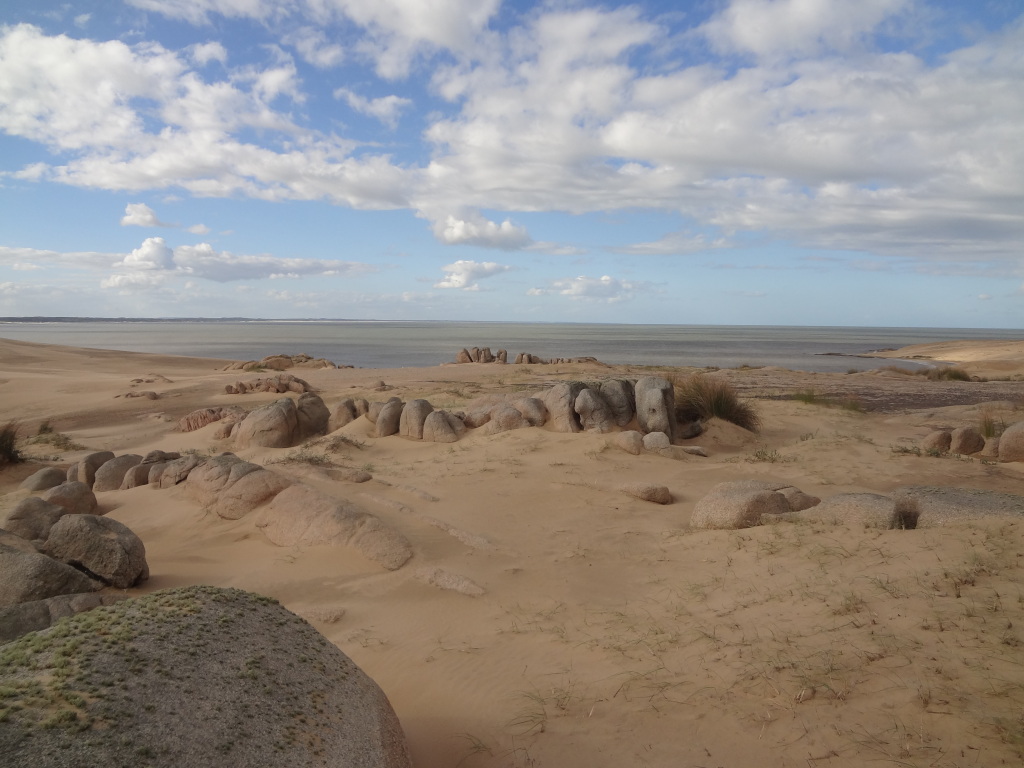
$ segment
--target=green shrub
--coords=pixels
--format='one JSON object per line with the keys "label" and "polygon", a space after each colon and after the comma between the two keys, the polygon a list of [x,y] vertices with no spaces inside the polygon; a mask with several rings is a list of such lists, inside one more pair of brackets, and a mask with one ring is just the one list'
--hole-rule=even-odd
{"label": "green shrub", "polygon": [[17,446],[17,438],[18,426],[16,422],[10,421],[0,429],[0,467],[10,464],[20,463],[24,458]]}
{"label": "green shrub", "polygon": [[750,404],[741,400],[731,385],[725,381],[697,374],[686,378],[673,381],[675,395],[676,417],[679,422],[691,421],[694,414],[703,420],[713,417],[727,421],[754,433],[760,429],[761,420],[755,408]]}

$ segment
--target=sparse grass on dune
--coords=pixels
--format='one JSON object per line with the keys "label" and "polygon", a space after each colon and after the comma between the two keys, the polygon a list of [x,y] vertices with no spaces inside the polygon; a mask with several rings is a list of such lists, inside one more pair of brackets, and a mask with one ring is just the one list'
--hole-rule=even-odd
{"label": "sparse grass on dune", "polygon": [[973,381],[971,376],[965,369],[955,366],[923,367],[912,369],[896,365],[887,365],[877,370],[909,376],[922,376],[932,381]]}
{"label": "sparse grass on dune", "polygon": [[754,406],[741,400],[734,389],[728,382],[698,374],[683,378],[673,379],[677,418],[681,421],[687,420],[694,412],[703,420],[713,417],[727,421],[749,431],[756,432],[760,429],[761,419]]}
{"label": "sparse grass on dune", "polygon": [[18,426],[16,422],[10,421],[0,429],[0,468],[9,464],[19,463],[25,459],[17,446],[17,438]]}

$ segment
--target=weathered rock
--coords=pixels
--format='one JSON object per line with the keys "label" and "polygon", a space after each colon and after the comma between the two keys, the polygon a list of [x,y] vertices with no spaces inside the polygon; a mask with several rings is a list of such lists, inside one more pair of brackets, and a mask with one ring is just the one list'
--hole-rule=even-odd
{"label": "weathered rock", "polygon": [[226,519],[239,519],[257,507],[267,502],[291,484],[288,479],[259,465],[247,462],[232,454],[224,454],[206,460],[191,471],[184,483],[185,493],[192,501]]}
{"label": "weathered rock", "polygon": [[[82,458],[77,464],[74,471],[74,480],[78,482],[82,482],[91,488],[94,481],[96,470],[104,463],[114,458],[114,453],[110,451],[102,451],[89,454]],[[68,479],[72,479],[70,475],[72,470],[70,468]]]}
{"label": "weathered rock", "polygon": [[31,553],[37,553],[39,550],[35,543],[13,532],[0,527],[0,544],[20,551]]}
{"label": "weathered rock", "polygon": [[848,524],[861,525],[867,528],[880,528],[884,529],[903,528],[909,529],[916,528],[919,514],[916,500],[909,496],[893,497],[870,493],[846,493],[833,496],[824,500],[819,504],[796,514],[802,519],[808,519],[830,524]]}
{"label": "weathered rock", "polygon": [[160,450],[154,450],[147,453],[143,458],[141,464],[147,465],[172,461],[181,458],[180,452],[167,452]]}
{"label": "weathered rock", "polygon": [[369,559],[391,570],[401,567],[412,555],[412,549],[405,537],[376,518],[350,502],[338,500],[306,485],[294,485],[280,492],[260,513],[256,525],[262,529],[271,542],[280,546],[309,546],[327,544],[352,546]]}
{"label": "weathered rock", "polygon": [[643,449],[643,436],[638,432],[634,430],[630,430],[615,434],[609,439],[609,443],[633,455],[640,455]]}
{"label": "weathered rock", "polygon": [[671,447],[671,441],[669,437],[666,433],[659,431],[644,434],[642,438],[642,442],[643,448],[650,451],[654,451]]}
{"label": "weathered rock", "polygon": [[367,414],[369,408],[369,404],[367,400],[363,398],[354,398],[355,413],[357,417]]}
{"label": "weathered rock", "polygon": [[250,412],[240,424],[235,435],[235,445],[239,448],[254,446],[277,448],[290,447],[298,442],[299,428],[297,407],[291,398],[283,398]]}
{"label": "weathered rock", "polygon": [[56,486],[44,492],[41,497],[46,501],[64,507],[71,514],[91,514],[97,509],[97,500],[90,487],[83,482],[73,481]]}
{"label": "weathered rock", "polygon": [[[66,710],[74,720],[49,729],[38,725],[53,714],[53,704],[23,696],[24,707],[6,714],[0,728],[4,768],[57,768],[61,766],[158,766],[162,768],[296,768],[410,768],[411,762],[399,722],[381,689],[346,656],[307,623],[271,599],[233,589],[192,587],[158,592],[67,618],[59,637],[49,633],[13,641],[13,656],[17,661],[0,671],[0,688],[24,685],[45,689],[69,667],[61,648],[75,648],[72,670],[80,659],[87,670],[95,670],[87,690],[72,676],[66,678],[68,698],[74,692],[81,704]],[[110,723],[106,728],[88,730],[88,723]],[[121,708],[111,723],[111,701]]]}
{"label": "weathered rock", "polygon": [[797,512],[816,506],[821,502],[821,498],[804,493],[798,488],[791,486],[780,488],[776,490],[785,497],[789,506],[790,511]]}
{"label": "weathered rock", "polygon": [[150,474],[154,467],[159,466],[166,466],[166,462],[158,463],[141,463],[128,469],[120,486],[120,490],[127,490],[148,484]]}
{"label": "weathered rock", "polygon": [[427,417],[433,410],[432,406],[426,399],[414,399],[409,401],[401,411],[399,423],[399,434],[403,436],[418,439],[423,439],[424,424]]}
{"label": "weathered rock", "polygon": [[67,515],[60,518],[53,526],[42,550],[51,557],[76,568],[107,585],[123,589],[133,586],[149,578],[149,570],[142,541],[125,525],[111,518],[92,515]]}
{"label": "weathered rock", "polygon": [[463,348],[457,353],[456,358],[456,363],[460,364],[464,364],[473,362],[469,352],[467,349]]}
{"label": "weathered rock", "polygon": [[328,431],[332,432],[352,422],[357,418],[356,408],[354,400],[350,398],[341,401],[340,403],[336,404],[330,415],[328,426]]}
{"label": "weathered rock", "polygon": [[699,500],[695,506],[690,523],[692,527],[703,529],[738,529],[759,525],[763,515],[779,515],[790,511],[786,497],[772,489],[771,485],[758,481],[727,481],[714,486],[706,496]]}
{"label": "weathered rock", "polygon": [[367,420],[372,424],[376,424],[378,417],[386,402],[370,402],[368,406],[366,414]]}
{"label": "weathered rock", "polygon": [[704,432],[705,428],[704,422],[698,418],[685,421],[675,421],[675,439],[682,440],[686,440],[695,438],[699,436]]}
{"label": "weathered rock", "polygon": [[513,400],[509,403],[519,411],[530,426],[540,427],[544,425],[548,418],[548,411],[543,401],[537,398],[530,397]]}
{"label": "weathered rock", "polygon": [[494,362],[494,357],[489,347],[485,347],[480,350],[479,361],[481,363],[490,363]]}
{"label": "weathered rock", "polygon": [[66,472],[66,481],[70,482],[74,482],[78,480],[78,472],[79,466],[77,462],[69,466]]}
{"label": "weathered rock", "polygon": [[1012,425],[1005,430],[999,438],[998,451],[998,460],[1001,462],[1024,462],[1024,421],[1020,421]]}
{"label": "weathered rock", "polygon": [[424,441],[430,442],[449,443],[456,442],[466,430],[465,426],[461,420],[453,414],[443,410],[437,410],[428,414],[424,422],[422,437]]}
{"label": "weathered rock", "polygon": [[4,529],[30,541],[45,541],[52,526],[61,517],[69,513],[65,507],[34,496],[30,496],[22,500],[11,510],[3,524]]}
{"label": "weathered rock", "polygon": [[296,412],[298,424],[296,443],[311,437],[327,434],[331,413],[319,395],[308,392],[300,395],[296,404]]}
{"label": "weathered rock", "polygon": [[58,595],[95,591],[103,586],[100,582],[94,581],[78,570],[43,554],[23,551],[0,543],[0,607],[44,599]]}
{"label": "weathered rock", "polygon": [[203,462],[203,458],[195,454],[190,454],[165,464],[156,464],[151,468],[149,476],[149,483],[163,489],[171,488],[185,480],[193,469]]}
{"label": "weathered rock", "polygon": [[573,381],[559,383],[536,396],[543,401],[550,415],[549,424],[554,431],[570,433],[582,432],[582,426],[575,410],[576,399],[585,386],[584,382]]}
{"label": "weathered rock", "polygon": [[529,423],[519,410],[508,404],[502,404],[490,409],[490,419],[486,425],[486,434],[492,435],[504,432],[528,427]]}
{"label": "weathered rock", "polygon": [[384,437],[397,434],[399,430],[402,412],[405,406],[403,402],[397,398],[391,398],[381,409],[376,421],[376,433],[377,437]]}
{"label": "weathered rock", "polygon": [[635,395],[638,424],[642,433],[663,432],[668,436],[670,443],[673,441],[675,420],[674,391],[672,384],[664,378],[656,377],[642,377],[635,384]]}
{"label": "weathered rock", "polygon": [[634,420],[636,408],[633,382],[623,379],[610,379],[600,383],[599,387],[601,395],[607,404],[613,416],[616,426],[623,427],[628,425]]}
{"label": "weathered rock", "polygon": [[10,642],[31,632],[37,632],[48,628],[61,619],[66,618],[99,606],[110,605],[125,599],[124,595],[85,593],[60,595],[42,600],[37,600],[0,608],[0,645]]}
{"label": "weathered rock", "polygon": [[951,433],[947,430],[936,430],[925,436],[921,441],[920,446],[921,450],[930,453],[945,453],[949,451],[951,443]]}
{"label": "weathered rock", "polygon": [[478,428],[488,423],[491,419],[491,409],[489,408],[486,410],[471,410],[464,415],[463,421],[465,426],[469,428]]}
{"label": "weathered rock", "polygon": [[499,364],[507,364],[507,350],[503,349],[499,349],[496,353],[496,359]]}
{"label": "weathered rock", "polygon": [[187,432],[195,431],[204,427],[211,423],[221,420],[225,414],[225,409],[221,407],[213,407],[194,410],[180,419],[177,424],[178,431]]}
{"label": "weathered rock", "polygon": [[613,413],[599,392],[589,388],[585,388],[577,395],[574,405],[574,410],[578,414],[583,431],[606,433],[613,431],[617,425]]}
{"label": "weathered rock", "polygon": [[68,471],[53,467],[46,467],[39,470],[28,477],[20,484],[20,488],[32,492],[43,491],[61,484],[67,479],[66,475]]}
{"label": "weathered rock", "polygon": [[135,454],[125,454],[105,462],[96,472],[93,488],[94,492],[100,492],[120,489],[126,474],[130,468],[141,464],[143,456]]}
{"label": "weathered rock", "polygon": [[628,483],[619,487],[622,492],[641,500],[664,505],[672,503],[673,499],[670,491],[667,486],[650,483]]}
{"label": "weathered rock", "polygon": [[985,446],[985,439],[975,427],[968,426],[956,428],[952,431],[951,436],[950,452],[955,454],[964,455],[969,455],[977,453],[983,450]]}
{"label": "weathered rock", "polygon": [[999,444],[1000,440],[999,436],[994,436],[985,439],[985,446],[979,455],[981,458],[998,460],[999,450]]}

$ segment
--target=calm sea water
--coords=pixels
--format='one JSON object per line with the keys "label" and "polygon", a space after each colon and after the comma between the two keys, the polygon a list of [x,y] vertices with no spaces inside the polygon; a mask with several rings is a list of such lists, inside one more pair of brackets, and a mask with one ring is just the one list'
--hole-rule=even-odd
{"label": "calm sea water", "polygon": [[359,367],[423,367],[453,361],[459,348],[476,346],[507,349],[512,360],[517,352],[528,352],[545,358],[591,356],[611,364],[736,367],[742,365],[772,365],[799,370],[824,372],[871,368],[887,363],[851,356],[879,349],[953,339],[1024,339],[1024,329],[893,328],[576,324],[488,323],[474,322],[273,321],[82,321],[70,322],[0,322],[0,338],[118,350],[248,360],[275,354],[305,354]]}

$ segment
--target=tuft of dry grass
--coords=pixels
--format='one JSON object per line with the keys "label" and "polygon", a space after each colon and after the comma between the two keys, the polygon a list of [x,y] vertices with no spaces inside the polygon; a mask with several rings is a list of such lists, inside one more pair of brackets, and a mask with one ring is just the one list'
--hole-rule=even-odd
{"label": "tuft of dry grass", "polygon": [[0,468],[9,464],[19,463],[25,459],[17,446],[17,442],[18,424],[14,421],[10,421],[0,429]]}
{"label": "tuft of dry grass", "polygon": [[727,421],[749,431],[756,432],[760,429],[761,419],[755,408],[749,403],[741,400],[734,389],[728,382],[700,374],[696,374],[688,377],[673,380],[677,421],[688,421],[694,413],[704,420],[714,417]]}

